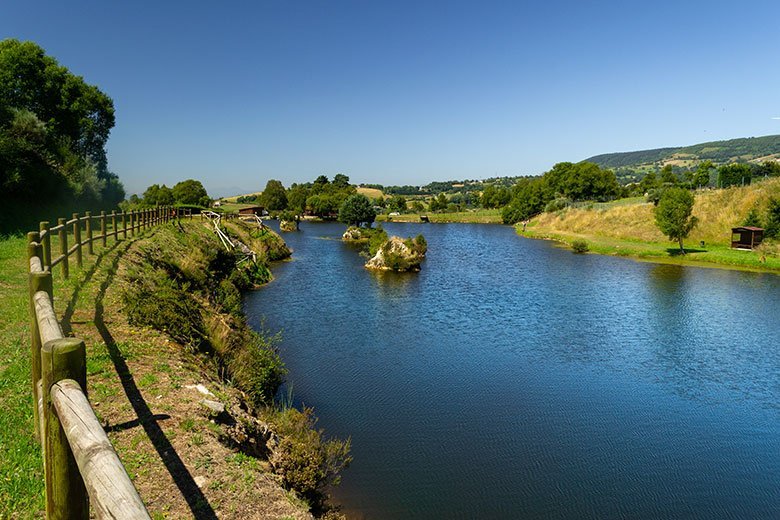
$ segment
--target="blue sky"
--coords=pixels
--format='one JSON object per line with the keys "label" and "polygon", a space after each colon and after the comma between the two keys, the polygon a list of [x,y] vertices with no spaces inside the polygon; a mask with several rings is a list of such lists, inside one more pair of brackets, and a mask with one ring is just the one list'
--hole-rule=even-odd
{"label": "blue sky", "polygon": [[122,2],[69,0],[4,2],[0,19],[0,36],[36,41],[64,65],[113,97],[118,118],[109,142],[109,164],[132,194],[153,183],[173,184],[186,178],[199,178],[214,196],[261,189],[271,177],[287,184],[312,180],[319,174],[346,173],[354,183],[423,184],[431,181],[542,173],[559,161],[578,161],[599,153],[691,144],[704,141],[780,133],[780,93],[779,38],[780,2],[631,1],[461,2],[392,1]]}

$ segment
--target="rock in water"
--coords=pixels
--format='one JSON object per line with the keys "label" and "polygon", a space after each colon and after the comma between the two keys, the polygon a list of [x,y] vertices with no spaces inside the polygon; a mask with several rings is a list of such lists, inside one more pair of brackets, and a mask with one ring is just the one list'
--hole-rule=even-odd
{"label": "rock in water", "polygon": [[364,266],[369,269],[402,272],[407,271],[418,271],[427,251],[427,245],[424,238],[419,234],[417,238],[404,240],[399,237],[395,236],[390,237],[385,243],[380,246],[377,252]]}
{"label": "rock in water", "polygon": [[280,231],[285,232],[291,232],[296,231],[298,230],[298,226],[297,222],[293,221],[281,220],[280,223]]}

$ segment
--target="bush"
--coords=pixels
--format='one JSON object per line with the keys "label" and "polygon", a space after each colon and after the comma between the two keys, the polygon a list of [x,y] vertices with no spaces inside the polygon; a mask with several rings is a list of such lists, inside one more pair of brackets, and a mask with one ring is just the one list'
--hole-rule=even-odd
{"label": "bush", "polygon": [[324,439],[322,430],[316,430],[316,419],[311,408],[304,407],[302,411],[292,408],[271,411],[268,419],[280,441],[269,459],[275,472],[282,476],[285,485],[294,490],[315,506],[322,503],[324,489],[328,486],[337,485],[340,481],[339,472],[348,466],[352,459],[350,453],[351,440]]}
{"label": "bush", "polygon": [[588,252],[589,248],[588,243],[584,240],[574,240],[571,245],[572,249],[574,253],[582,254]]}
{"label": "bush", "polygon": [[770,198],[769,201],[766,220],[765,235],[770,238],[780,238],[780,199]]}
{"label": "bush", "polygon": [[563,197],[559,197],[549,202],[545,205],[544,212],[553,212],[565,209],[571,205],[571,200],[567,198]]}

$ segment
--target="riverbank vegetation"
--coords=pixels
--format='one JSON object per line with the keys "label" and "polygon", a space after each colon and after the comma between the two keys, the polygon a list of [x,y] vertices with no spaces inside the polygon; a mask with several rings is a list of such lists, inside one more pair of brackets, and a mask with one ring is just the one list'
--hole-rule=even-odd
{"label": "riverbank vegetation", "polygon": [[[142,235],[95,247],[96,256],[84,255],[84,269],[72,271],[68,281],[55,274],[55,308],[66,334],[84,338],[87,345],[88,394],[94,408],[133,481],[154,518],[210,517],[231,518],[311,518],[310,510],[337,518],[338,514],[326,511],[324,491],[349,461],[349,442],[327,438],[317,427],[312,410],[298,410],[272,399],[286,371],[276,351],[276,336],[250,330],[241,311],[239,291],[269,280],[268,260],[289,255],[289,250],[277,234],[240,223],[229,223],[228,234],[257,251],[258,265],[235,267],[235,259],[199,220],[160,225]],[[40,445],[34,440],[29,385],[28,313],[25,238],[0,240],[0,295],[5,303],[0,310],[0,398],[4,411],[0,420],[0,441],[5,449],[0,461],[0,518],[38,518],[43,507]]]}
{"label": "riverbank vegetation", "polygon": [[129,255],[120,273],[125,307],[131,325],[148,326],[166,334],[190,351],[207,355],[214,359],[218,373],[246,395],[250,404],[267,423],[274,435],[267,441],[271,465],[289,488],[299,494],[313,509],[322,510],[325,498],[325,487],[337,481],[339,471],[349,463],[349,441],[328,440],[316,428],[312,410],[299,411],[289,406],[279,406],[273,401],[287,371],[276,350],[274,337],[251,330],[242,314],[240,292],[270,280],[267,262],[289,256],[290,252],[280,237],[266,227],[260,228],[238,221],[224,224],[224,230],[234,241],[238,240],[257,254],[257,260],[237,264],[239,259],[225,250],[206,226],[194,226],[184,231],[175,227],[163,228]]}
{"label": "riverbank vegetation", "polygon": [[[780,247],[776,231],[780,217],[780,179],[770,178],[744,187],[735,186],[719,190],[702,190],[695,192],[692,214],[698,221],[697,226],[690,231],[686,259],[678,255],[679,247],[672,247],[669,241],[655,224],[654,203],[635,199],[626,203],[565,208],[557,211],[543,213],[530,220],[525,230],[518,224],[518,234],[529,237],[554,239],[571,245],[575,240],[585,240],[591,252],[681,263],[702,263],[767,270],[780,270]],[[767,228],[767,239],[753,251],[731,249],[731,228],[745,223],[749,219]]]}

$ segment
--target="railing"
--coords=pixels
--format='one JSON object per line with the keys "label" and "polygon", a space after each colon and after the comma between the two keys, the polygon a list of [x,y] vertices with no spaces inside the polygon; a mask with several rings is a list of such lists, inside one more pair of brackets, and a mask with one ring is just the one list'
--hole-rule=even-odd
{"label": "railing", "polygon": [[[148,519],[149,515],[87,399],[86,392],[86,348],[83,340],[64,336],[53,306],[53,283],[51,269],[59,264],[64,278],[69,277],[69,258],[75,256],[76,265],[82,268],[84,246],[90,255],[94,254],[93,242],[100,240],[105,248],[109,236],[118,242],[120,233],[123,239],[180,216],[191,216],[191,211],[178,211],[167,206],[136,211],[82,216],[74,214],[71,220],[59,219],[57,226],[49,227],[49,222],[41,222],[39,232],[28,233],[29,285],[31,320],[31,354],[35,433],[42,445],[46,493],[46,515],[48,519],[88,519],[90,498],[98,518],[129,519]],[[52,259],[52,236],[56,233],[60,254]],[[73,236],[73,246],[68,247],[68,229]],[[95,223],[99,226],[100,234],[94,235]],[[82,229],[86,237],[82,241]]]}

